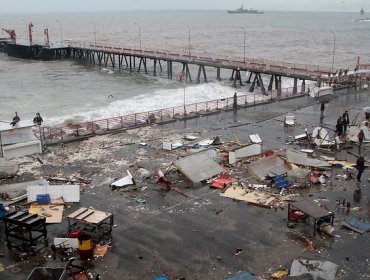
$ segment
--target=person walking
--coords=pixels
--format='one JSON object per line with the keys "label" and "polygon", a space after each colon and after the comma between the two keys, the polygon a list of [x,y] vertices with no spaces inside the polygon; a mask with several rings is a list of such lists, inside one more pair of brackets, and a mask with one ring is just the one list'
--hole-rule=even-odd
{"label": "person walking", "polygon": [[359,153],[361,153],[361,147],[365,137],[364,133],[365,132],[361,129],[357,136],[359,144]]}
{"label": "person walking", "polygon": [[337,121],[336,128],[336,132],[339,137],[341,136],[343,132],[343,128],[342,119],[340,116]]}
{"label": "person walking", "polygon": [[233,109],[237,109],[237,94],[235,91],[233,98]]}
{"label": "person walking", "polygon": [[357,160],[356,165],[357,170],[358,170],[357,179],[360,183],[361,179],[361,176],[365,168],[365,164],[364,155],[361,155]]}
{"label": "person walking", "polygon": [[346,110],[343,114],[343,119],[347,126],[349,126],[349,124],[350,124],[348,111]]}
{"label": "person walking", "polygon": [[320,111],[321,111],[320,118],[321,119],[323,119],[324,116],[325,104],[323,101],[321,104]]}

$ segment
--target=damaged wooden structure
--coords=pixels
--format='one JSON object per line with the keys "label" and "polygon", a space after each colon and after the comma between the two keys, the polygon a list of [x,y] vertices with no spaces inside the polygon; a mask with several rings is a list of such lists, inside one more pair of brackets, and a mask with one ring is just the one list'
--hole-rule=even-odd
{"label": "damaged wooden structure", "polygon": [[113,214],[111,213],[101,211],[82,207],[67,216],[68,224],[68,231],[70,231],[77,228],[97,238],[103,235],[112,231],[113,223]]}
{"label": "damaged wooden structure", "polygon": [[[313,235],[316,235],[316,231],[319,219],[323,219],[328,221],[326,222],[329,223],[333,226],[334,220],[334,213],[326,210],[307,200],[295,201],[297,202],[288,203],[288,221],[294,221],[303,220],[308,224],[311,217],[313,220]],[[300,215],[297,215],[297,211]]]}
{"label": "damaged wooden structure", "polygon": [[4,217],[5,229],[5,238],[8,247],[18,247],[19,245],[13,242],[21,241],[22,243],[20,245],[32,246],[34,245],[37,240],[43,237],[45,241],[47,238],[47,232],[45,220],[45,217],[40,216],[35,214],[30,214],[26,212],[22,211],[18,211],[9,214]]}

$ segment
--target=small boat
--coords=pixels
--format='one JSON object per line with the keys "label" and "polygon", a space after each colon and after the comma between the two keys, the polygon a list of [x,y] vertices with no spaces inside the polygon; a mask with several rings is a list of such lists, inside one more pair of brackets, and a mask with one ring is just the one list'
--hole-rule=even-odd
{"label": "small boat", "polygon": [[333,95],[333,87],[331,86],[325,86],[317,87],[319,86],[315,86],[310,90],[309,95],[314,98],[317,97],[317,98],[328,95]]}
{"label": "small boat", "polygon": [[227,13],[232,14],[261,14],[265,13],[263,11],[259,11],[254,9],[244,9],[244,8],[242,4],[241,7],[236,10],[227,10]]}

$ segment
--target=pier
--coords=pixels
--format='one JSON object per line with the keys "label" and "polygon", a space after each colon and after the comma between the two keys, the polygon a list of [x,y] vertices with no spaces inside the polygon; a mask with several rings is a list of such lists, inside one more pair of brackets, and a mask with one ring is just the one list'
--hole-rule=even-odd
{"label": "pier", "polygon": [[[167,78],[171,79],[178,78],[189,83],[194,82],[199,83],[208,81],[208,71],[215,71],[217,80],[226,79],[230,79],[232,86],[249,84],[249,92],[253,92],[256,86],[260,88],[262,93],[272,89],[281,90],[281,83],[282,77],[294,79],[294,88],[302,87],[304,93],[307,80],[316,81],[322,79],[323,76],[327,76],[331,71],[330,67],[323,67],[314,65],[280,62],[261,59],[257,59],[232,57],[226,57],[215,55],[208,55],[192,53],[188,52],[184,53],[174,51],[160,50],[155,49],[129,48],[110,46],[99,44],[86,44],[79,42],[72,42],[58,46],[34,44],[18,44],[11,42],[4,42],[1,49],[10,56],[27,59],[51,60],[68,59],[75,59],[82,60],[95,65],[120,69],[127,69],[148,75],[157,75],[165,73]],[[268,76],[269,83],[265,85],[261,75]],[[181,70],[180,75],[174,74],[174,67]],[[221,70],[226,73],[227,77],[221,77]],[[247,78],[243,82],[243,77]]]}
{"label": "pier", "polygon": [[[298,89],[298,82],[300,81],[304,92],[306,80],[317,81],[321,77],[330,73],[330,68],[304,64],[298,64],[272,61],[261,59],[248,59],[230,58],[219,56],[208,56],[186,53],[181,53],[150,49],[132,49],[101,45],[91,45],[86,46],[76,43],[70,43],[71,53],[69,58],[84,60],[90,63],[105,67],[110,67],[120,69],[128,69],[132,71],[142,72],[156,76],[160,72],[165,72],[168,79],[172,79],[175,77],[174,72],[174,63],[181,69],[180,80],[199,83],[202,81],[207,82],[207,70],[212,69],[216,69],[216,79],[221,80],[221,70],[226,70],[231,74],[228,77],[234,87],[238,84],[250,84],[249,92],[253,92],[256,86],[260,87],[262,92],[274,89],[281,90],[281,78],[285,77],[294,79],[294,87]],[[268,75],[270,81],[266,88],[261,75]],[[241,79],[248,74],[246,81]],[[195,68],[195,74],[191,71]]]}

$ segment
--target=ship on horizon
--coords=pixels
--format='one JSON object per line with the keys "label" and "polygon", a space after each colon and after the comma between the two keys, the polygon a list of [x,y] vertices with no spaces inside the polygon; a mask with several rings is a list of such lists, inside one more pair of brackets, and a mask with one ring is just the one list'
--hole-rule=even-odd
{"label": "ship on horizon", "polygon": [[360,14],[363,15],[365,14],[364,8],[362,7],[360,11]]}
{"label": "ship on horizon", "polygon": [[261,14],[265,13],[263,11],[259,11],[254,9],[244,9],[243,5],[241,5],[241,7],[235,10],[227,10],[227,13],[232,14]]}

